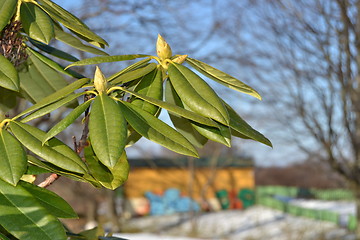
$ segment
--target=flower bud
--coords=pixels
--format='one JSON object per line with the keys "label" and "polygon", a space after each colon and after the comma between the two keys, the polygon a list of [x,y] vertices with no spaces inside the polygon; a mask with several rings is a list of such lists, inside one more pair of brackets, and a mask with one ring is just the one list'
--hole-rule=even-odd
{"label": "flower bud", "polygon": [[158,57],[163,60],[165,59],[169,59],[172,55],[172,51],[169,45],[159,33],[156,45],[156,49]]}
{"label": "flower bud", "polygon": [[180,55],[178,56],[173,59],[171,60],[176,63],[181,64],[185,61],[188,55]]}
{"label": "flower bud", "polygon": [[97,92],[102,93],[106,92],[107,88],[107,81],[105,77],[98,66],[96,66],[96,68],[94,78],[94,85]]}

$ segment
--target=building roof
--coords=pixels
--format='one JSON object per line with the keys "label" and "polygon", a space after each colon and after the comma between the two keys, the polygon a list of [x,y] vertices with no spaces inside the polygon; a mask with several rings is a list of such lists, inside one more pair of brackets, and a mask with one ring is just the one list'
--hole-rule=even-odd
{"label": "building roof", "polygon": [[142,167],[157,168],[171,168],[188,167],[191,163],[192,159],[194,160],[194,165],[198,168],[215,166],[218,167],[236,167],[240,168],[249,167],[254,167],[254,162],[252,158],[238,158],[218,158],[220,159],[205,158],[195,159],[195,158],[176,158],[178,159],[170,158],[165,158],[143,159],[139,158],[135,159],[129,159],[129,163],[132,168]]}

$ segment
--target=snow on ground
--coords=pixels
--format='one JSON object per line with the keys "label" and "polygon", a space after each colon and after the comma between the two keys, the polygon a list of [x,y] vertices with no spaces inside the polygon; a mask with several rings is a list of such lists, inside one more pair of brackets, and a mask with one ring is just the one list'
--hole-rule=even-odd
{"label": "snow on ground", "polygon": [[[138,240],[143,239],[150,240],[154,239],[163,240],[217,239],[222,240],[254,240],[258,239],[277,240],[288,240],[327,239],[331,240],[340,239],[350,240],[355,238],[345,229],[339,227],[334,223],[319,221],[302,217],[295,217],[266,207],[256,206],[243,211],[239,210],[231,210],[207,213],[202,213],[192,219],[189,214],[165,216],[152,216],[134,219],[131,220],[125,224],[125,228],[133,231],[141,231],[144,233],[138,234],[119,234],[118,236],[132,240]],[[317,203],[324,208],[324,202]],[[315,202],[311,206],[315,208]],[[194,238],[185,238],[191,236]],[[170,236],[178,236],[177,238]],[[345,207],[342,209],[349,209]]]}

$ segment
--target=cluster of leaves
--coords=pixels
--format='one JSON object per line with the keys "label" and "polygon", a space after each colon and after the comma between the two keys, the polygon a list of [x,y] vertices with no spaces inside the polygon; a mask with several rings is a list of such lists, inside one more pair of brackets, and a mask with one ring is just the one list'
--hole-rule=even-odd
{"label": "cluster of leaves", "polygon": [[[3,53],[0,57],[0,91],[6,91],[9,95],[23,97],[35,104],[12,118],[3,119],[0,123],[0,210],[0,236],[5,239],[66,239],[66,231],[57,218],[77,217],[68,204],[52,192],[29,183],[29,176],[35,176],[42,173],[51,173],[90,183],[94,186],[115,189],[126,181],[129,169],[125,148],[131,146],[143,137],[159,144],[175,152],[198,158],[197,148],[202,147],[209,139],[231,147],[231,136],[254,140],[270,146],[271,142],[248,124],[197,74],[183,64],[185,62],[205,76],[232,89],[249,94],[260,99],[260,95],[255,90],[229,75],[200,61],[184,55],[173,55],[170,47],[163,38],[159,35],[156,47],[158,56],[140,54],[111,56],[102,56],[81,60],[48,45],[50,40],[54,38],[81,50],[104,55],[102,51],[94,47],[84,44],[82,40],[99,47],[105,47],[106,42],[92,32],[80,20],[49,0],[32,1],[0,0],[0,29],[2,29],[2,39],[8,39],[10,25],[14,30],[14,21],[18,21],[21,26],[16,33],[25,47],[15,46],[20,51],[24,50],[29,57],[22,63],[17,65]],[[87,78],[69,69],[70,67],[129,60],[142,59],[106,78],[97,66],[93,79]],[[85,99],[47,132],[41,130],[27,123],[48,114],[81,98]],[[86,143],[74,150],[55,137],[83,115],[83,133]],[[163,108],[167,111],[176,130],[157,118]],[[73,62],[66,69],[51,59],[47,54]],[[9,99],[1,92],[0,105],[9,107]],[[67,84],[60,74],[66,74],[77,79],[70,84]],[[73,239],[91,239],[79,237]],[[111,239],[109,236],[100,239]],[[63,27],[71,31],[64,31]]]}

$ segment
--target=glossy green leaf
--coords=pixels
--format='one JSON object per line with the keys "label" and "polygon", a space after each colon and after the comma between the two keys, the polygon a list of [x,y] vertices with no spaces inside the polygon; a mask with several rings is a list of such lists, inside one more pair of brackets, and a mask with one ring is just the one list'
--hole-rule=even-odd
{"label": "glossy green leaf", "polygon": [[187,57],[186,60],[190,65],[199,71],[199,72],[213,80],[232,89],[248,94],[257,98],[261,100],[261,97],[259,93],[249,86],[228,74],[221,71],[207,64],[195,59]]}
{"label": "glossy green leaf", "polygon": [[54,30],[52,22],[48,15],[34,4],[29,2],[22,2],[20,9],[20,14],[21,18],[22,26],[25,32],[32,38],[39,41],[44,43],[49,44],[51,40],[54,36]]}
{"label": "glossy green leaf", "polygon": [[55,138],[53,138],[44,145],[40,142],[45,138],[46,133],[36,128],[26,124],[18,122],[12,121],[9,125],[12,132],[19,141],[28,149],[38,156],[51,163],[64,169],[78,173],[86,174],[87,170],[86,166],[75,152],[59,140]]}
{"label": "glossy green leaf", "polygon": [[[157,69],[153,71],[142,77],[142,78],[135,88],[134,91],[138,93],[154,99],[161,100],[162,100],[163,96],[163,90],[162,71],[158,69]],[[157,112],[158,108],[158,107],[139,98],[134,97],[134,99],[131,99],[131,103],[134,105],[139,107],[153,115]]]}
{"label": "glossy green leaf", "polygon": [[72,77],[80,79],[80,78],[84,78],[84,76],[74,71],[70,70],[65,70],[64,67],[55,62],[49,58],[34,50],[29,47],[27,49],[33,56],[41,61],[50,67],[58,72],[69,76]]}
{"label": "glossy green leaf", "polygon": [[149,55],[138,54],[135,54],[131,55],[123,55],[105,56],[101,56],[90,58],[84,59],[77,62],[75,62],[67,66],[66,69],[75,66],[80,66],[96,64],[104,63],[109,62],[114,62],[121,61],[132,60],[134,59],[148,57]]}
{"label": "glossy green leaf", "polygon": [[63,30],[56,26],[55,27],[55,39],[56,39],[76,49],[94,54],[99,55],[108,55],[107,53],[101,50],[91,46],[89,46],[85,44],[80,40],[71,34],[63,31]]}
{"label": "glossy green leaf", "polygon": [[156,67],[157,66],[155,63],[151,63],[147,65],[142,67],[137,68],[131,71],[128,71],[122,74],[117,77],[113,77],[114,75],[109,78],[109,81],[111,81],[112,85],[124,84],[125,83],[135,80],[144,76],[148,74],[153,71]]}
{"label": "glossy green leaf", "polygon": [[62,51],[49,45],[47,45],[33,39],[29,39],[30,42],[39,49],[49,54],[58,58],[72,62],[79,61],[79,59],[75,57],[68,53]]}
{"label": "glossy green leaf", "polygon": [[183,102],[192,110],[204,116],[209,117],[225,125],[229,125],[229,117],[227,112],[221,100],[210,86],[206,82],[193,72],[189,69],[182,65],[175,63],[169,64],[168,70],[169,78],[175,90]]}
{"label": "glossy green leaf", "polygon": [[[174,113],[168,112],[170,118],[173,124],[177,130],[195,146],[200,148],[201,147],[202,147],[207,143],[208,139],[203,136],[198,132],[196,131],[189,120],[179,115]],[[180,99],[173,88],[169,80],[166,84],[165,98],[168,103],[176,105],[182,108],[184,108],[184,107]],[[214,122],[214,126],[216,126],[215,124]]]}
{"label": "glossy green leaf", "polygon": [[18,184],[22,187],[27,191],[35,198],[39,201],[38,202],[54,216],[60,218],[77,218],[78,216],[67,202],[56,194],[44,188],[41,188],[32,184],[25,182],[22,181]]}
{"label": "glossy green leaf", "polygon": [[125,147],[127,134],[127,124],[121,110],[116,102],[108,96],[104,94],[100,94],[95,99],[92,105],[89,122],[89,130],[92,146],[96,155],[103,164],[108,167],[114,167],[119,159]]}
{"label": "glossy green leaf", "polygon": [[22,176],[26,172],[27,166],[27,161],[26,154],[21,144],[9,133],[5,129],[0,129],[0,178],[8,183],[13,184],[11,185],[16,185]]}
{"label": "glossy green leaf", "polygon": [[64,25],[67,28],[73,31],[79,35],[82,36],[98,44],[95,45],[102,45],[100,46],[108,45],[106,41],[93,32],[78,18],[73,15],[72,14],[53,2],[49,0],[39,0],[39,1],[41,5],[40,6],[44,11],[48,13],[50,17]]}
{"label": "glossy green leaf", "polygon": [[19,91],[19,86],[20,84],[18,75],[17,71],[10,61],[7,60],[4,56],[0,54],[0,87],[15,91]]}
{"label": "glossy green leaf", "polygon": [[[230,126],[232,130],[243,135],[244,135],[249,138],[269,146],[272,147],[272,145],[271,141],[262,134],[256,130],[254,129],[239,116],[227,103],[226,106],[230,116]],[[234,134],[232,135],[236,136],[238,135]]]}
{"label": "glossy green leaf", "polygon": [[48,131],[49,132],[45,135],[45,139],[42,142],[43,144],[48,140],[64,130],[76,120],[90,105],[92,100],[88,100],[88,101],[80,105],[73,110],[64,118]]}
{"label": "glossy green leaf", "polygon": [[109,168],[107,167],[99,161],[98,156],[97,158],[90,144],[84,148],[86,162],[87,162],[89,169],[94,178],[99,181],[101,185],[109,189],[113,190],[119,187],[127,180],[129,171],[129,166],[126,155],[126,151],[123,151],[122,155],[113,168]]}
{"label": "glossy green leaf", "polygon": [[0,181],[0,225],[17,238],[20,239],[26,239],[57,240],[66,240],[66,235],[64,229],[61,223],[57,218],[50,214],[46,208],[38,201],[38,199],[31,194],[19,184],[15,187],[1,180]]}
{"label": "glossy green leaf", "polygon": [[79,92],[81,93],[72,94],[58,101],[48,105],[31,113],[21,120],[21,122],[25,123],[35,119],[43,116],[61,107],[66,105],[76,99],[80,96],[86,94],[86,92]]}
{"label": "glossy green leaf", "polygon": [[67,170],[59,167],[49,162],[42,161],[38,159],[31,155],[27,155],[28,161],[30,163],[49,172],[54,173],[65,176],[70,179],[77,181],[87,182],[91,184],[95,187],[101,187],[100,183],[99,183],[89,174],[81,174],[70,171]]}
{"label": "glossy green leaf", "polygon": [[80,88],[90,81],[89,80],[88,78],[84,78],[76,81],[63,88],[60,89],[54,93],[42,99],[38,102],[16,116],[15,119],[20,117],[31,112],[42,108],[53,103],[58,101],[63,98],[72,93],[76,90]]}
{"label": "glossy green leaf", "polygon": [[198,122],[205,125],[212,126],[216,127],[217,125],[215,122],[208,118],[200,115],[191,111],[175,105],[167,102],[145,96],[122,87],[123,91],[130,93],[135,96],[155,105],[167,110],[171,112],[179,115],[193,121]]}
{"label": "glossy green leaf", "polygon": [[[134,63],[118,72],[112,75],[108,78],[108,81],[111,81],[116,78],[125,73],[129,72],[138,68],[141,68],[147,66],[148,62],[152,59],[151,58],[147,58],[145,59],[144,59]],[[150,71],[152,71],[151,69]]]}
{"label": "glossy green leaf", "polygon": [[8,24],[16,10],[17,0],[0,0],[0,31]]}
{"label": "glossy green leaf", "polygon": [[197,123],[193,122],[192,125],[195,129],[198,132],[203,136],[213,141],[218,142],[228,147],[231,147],[231,132],[229,127],[219,123],[217,128],[204,125]]}
{"label": "glossy green leaf", "polygon": [[197,151],[191,143],[183,136],[175,130],[166,124],[149,113],[136,106],[135,106],[130,103],[121,101],[119,105],[122,109],[126,119],[133,129],[146,138],[163,146],[175,152],[182,154],[191,156],[198,157]]}

